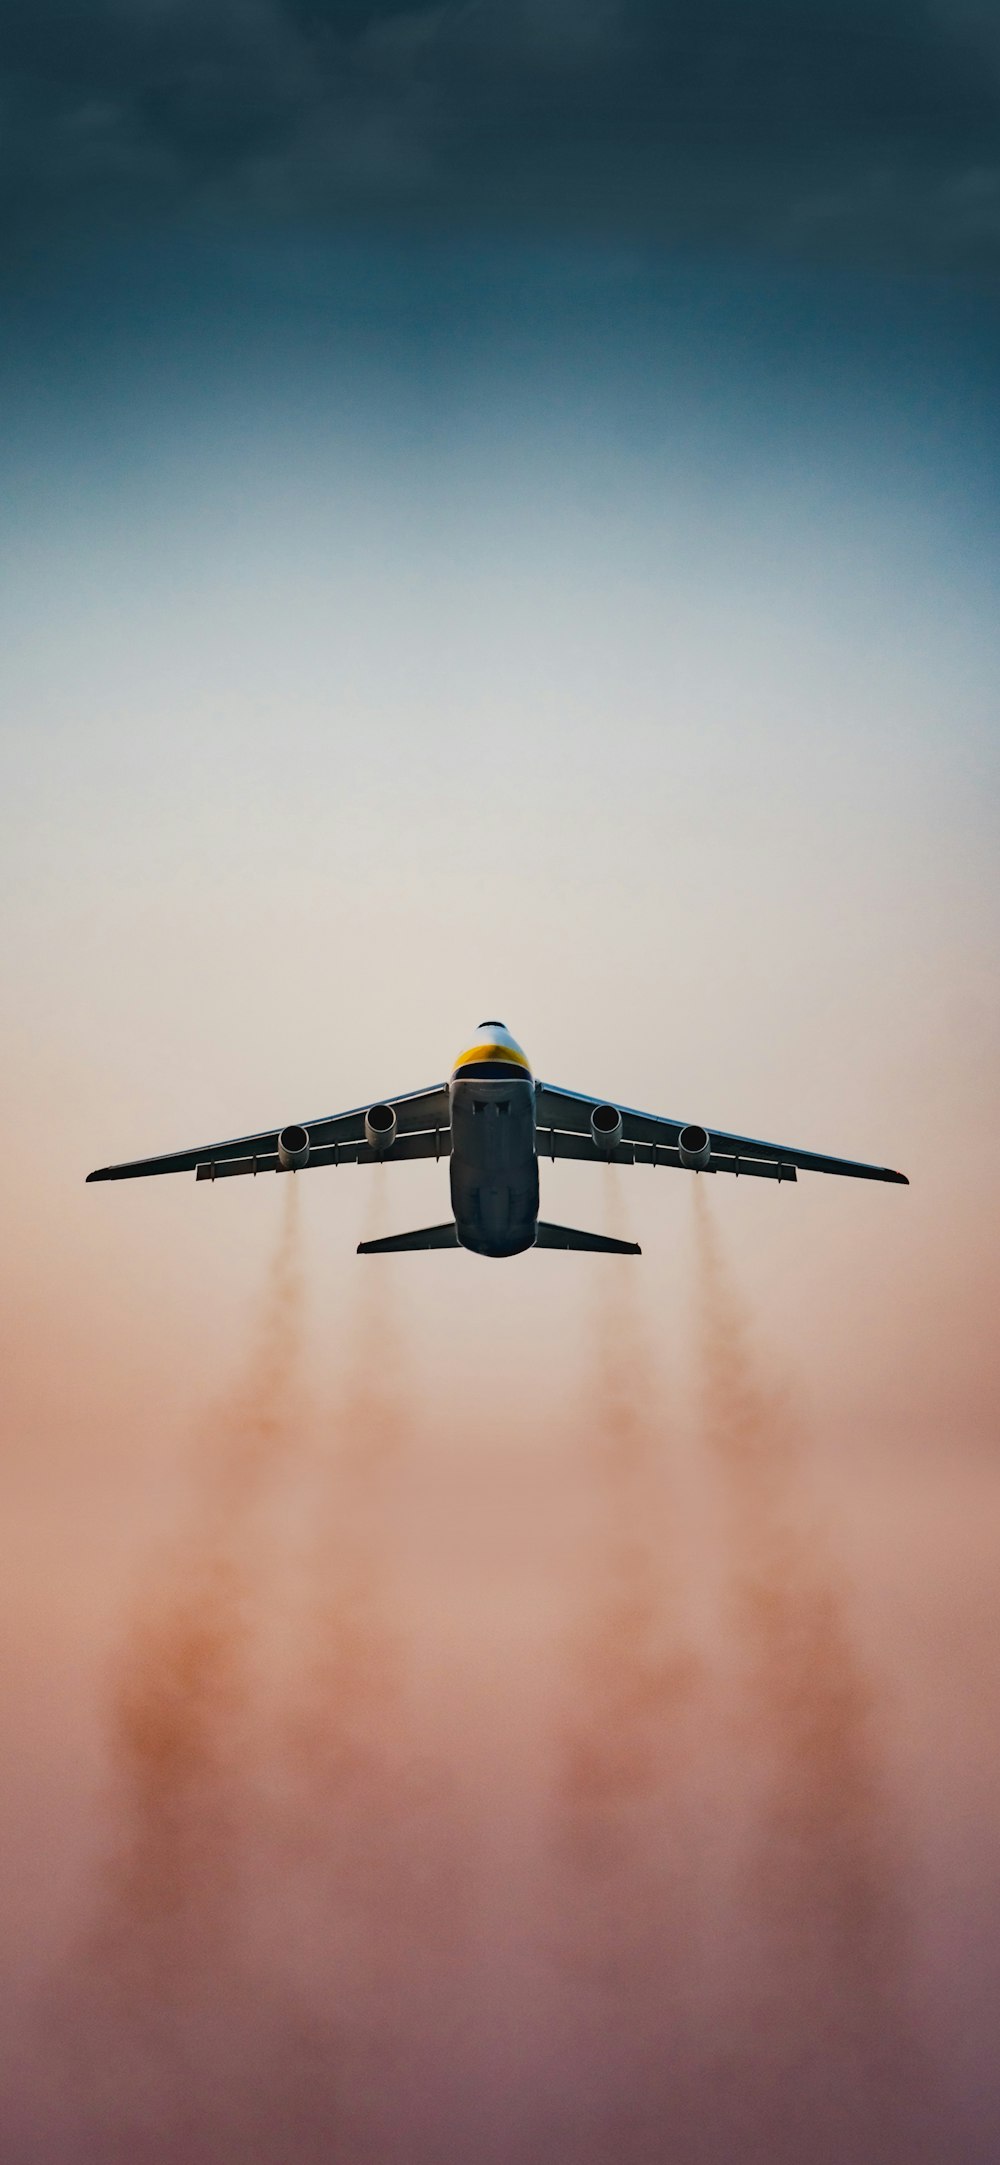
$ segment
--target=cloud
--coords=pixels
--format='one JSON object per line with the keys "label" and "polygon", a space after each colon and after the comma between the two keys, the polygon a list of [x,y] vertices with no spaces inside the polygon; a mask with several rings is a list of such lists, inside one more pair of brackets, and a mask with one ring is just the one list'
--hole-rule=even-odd
{"label": "cloud", "polygon": [[991,13],[976,0],[921,8],[908,1],[706,0],[697,10],[673,0],[448,0],[409,6],[390,0],[105,0],[83,13],[68,0],[0,0],[3,63],[0,203],[10,240],[176,217],[303,221],[338,231],[373,218],[403,226],[577,235],[670,247],[758,247],[780,254],[992,275],[1000,262],[1000,50]]}

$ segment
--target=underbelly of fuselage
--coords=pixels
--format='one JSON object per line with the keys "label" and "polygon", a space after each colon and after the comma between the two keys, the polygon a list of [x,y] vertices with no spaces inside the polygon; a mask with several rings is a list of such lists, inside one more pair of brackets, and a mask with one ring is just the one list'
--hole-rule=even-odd
{"label": "underbelly of fuselage", "polygon": [[450,1179],[452,1204],[460,1244],[486,1256],[508,1257],[535,1245],[539,1198],[536,1148],[534,1086],[530,1078],[513,1072],[510,1079],[455,1079],[450,1085],[451,1117]]}

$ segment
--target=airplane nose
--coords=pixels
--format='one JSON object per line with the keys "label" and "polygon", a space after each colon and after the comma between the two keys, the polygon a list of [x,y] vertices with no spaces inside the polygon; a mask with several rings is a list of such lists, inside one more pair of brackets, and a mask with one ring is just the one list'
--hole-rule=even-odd
{"label": "airplane nose", "polygon": [[495,1018],[479,1024],[476,1039],[459,1056],[453,1071],[454,1077],[465,1079],[476,1077],[486,1080],[494,1080],[517,1075],[530,1079],[530,1066],[523,1052],[504,1025]]}

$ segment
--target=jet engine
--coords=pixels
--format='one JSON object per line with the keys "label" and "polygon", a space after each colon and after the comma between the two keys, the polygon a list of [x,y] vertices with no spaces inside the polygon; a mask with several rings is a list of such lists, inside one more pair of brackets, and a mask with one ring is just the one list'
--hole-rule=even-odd
{"label": "jet engine", "polygon": [[602,1104],[592,1110],[590,1122],[592,1140],[599,1153],[609,1157],[622,1139],[622,1117],[619,1109],[609,1104]]}
{"label": "jet engine", "polygon": [[383,1155],[391,1149],[396,1137],[397,1123],[394,1107],[384,1104],[376,1104],[369,1109],[365,1116],[365,1134],[367,1142],[376,1155]]}
{"label": "jet engine", "polygon": [[277,1152],[279,1165],[283,1170],[298,1169],[306,1165],[309,1157],[310,1145],[308,1131],[300,1125],[292,1124],[283,1129],[278,1137]]}
{"label": "jet engine", "polygon": [[689,1124],[682,1129],[678,1138],[678,1152],[681,1166],[687,1169],[700,1170],[707,1168],[711,1157],[711,1142],[708,1132],[700,1124]]}

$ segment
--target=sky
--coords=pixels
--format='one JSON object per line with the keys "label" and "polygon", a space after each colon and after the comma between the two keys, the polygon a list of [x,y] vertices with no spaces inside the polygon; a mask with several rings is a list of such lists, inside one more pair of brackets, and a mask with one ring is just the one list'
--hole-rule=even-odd
{"label": "sky", "polygon": [[[279,5],[128,0],[89,9],[5,3],[0,51],[0,692],[5,1126],[2,1667],[7,2153],[15,2161],[315,2155],[503,2159],[797,2157],[800,2125],[830,2124],[832,2155],[992,2157],[1000,2128],[990,2008],[998,1988],[996,1469],[998,453],[1000,449],[1000,35],[989,5],[600,4]],[[362,1278],[356,1240],[445,1215],[440,1167],[319,1170],[291,1183],[83,1185],[91,1166],[330,1112],[441,1081],[482,1015],[501,1014],[543,1079],[643,1108],[903,1167],[909,1191],[803,1177],[795,1187],[542,1165],[545,1215],[642,1240],[630,1288],[603,1258],[411,1256]]]}

